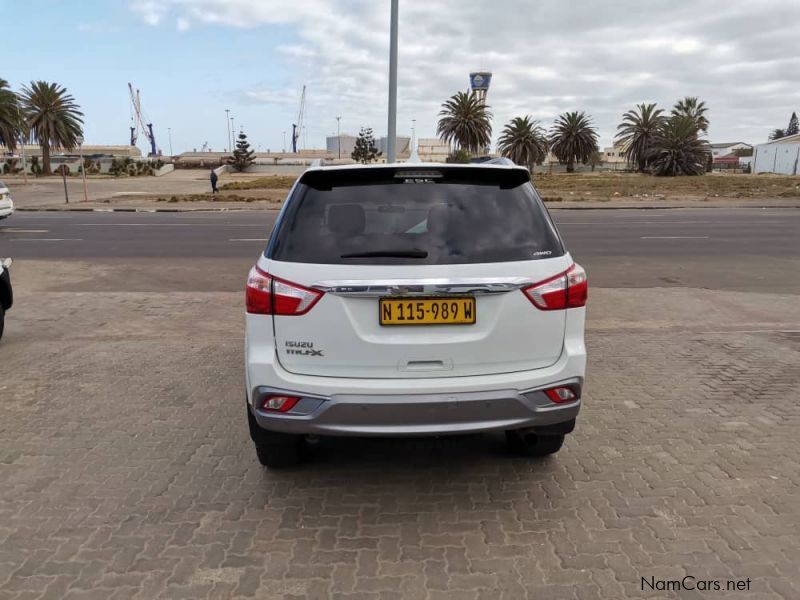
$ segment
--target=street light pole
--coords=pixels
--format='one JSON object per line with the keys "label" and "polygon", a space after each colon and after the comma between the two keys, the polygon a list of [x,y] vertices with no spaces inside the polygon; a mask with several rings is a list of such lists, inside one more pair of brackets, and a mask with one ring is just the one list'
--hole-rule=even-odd
{"label": "street light pole", "polygon": [[170,157],[174,156],[173,155],[173,152],[171,136],[171,128],[168,128],[169,147],[170,149]]}
{"label": "street light pole", "polygon": [[398,22],[399,0],[391,0],[390,44],[389,85],[388,114],[388,134],[387,163],[393,163],[396,159],[396,123],[397,101],[397,71],[398,49]]}
{"label": "street light pole", "polygon": [[26,166],[25,149],[25,137],[23,131],[24,125],[22,121],[20,110],[19,98],[16,96],[16,104],[18,123],[20,130],[20,149],[22,161],[22,165],[24,184],[27,185],[28,181]]}
{"label": "street light pole", "polygon": [[227,134],[226,143],[230,144],[231,137],[230,122],[230,116],[229,118],[230,109],[225,109],[226,114],[226,118]]}
{"label": "street light pole", "polygon": [[84,200],[86,202],[88,202],[88,193],[86,173],[86,167],[84,162],[83,153],[83,146],[84,140],[83,136],[79,136],[77,139],[79,145],[79,149],[81,169],[83,182]]}
{"label": "street light pole", "polygon": [[286,130],[284,130],[283,133],[283,144],[282,153],[286,153]]}
{"label": "street light pole", "polygon": [[231,154],[234,150],[235,140],[235,132],[234,117],[230,117],[231,127]]}
{"label": "street light pole", "polygon": [[340,122],[341,116],[337,116],[336,118],[337,122],[337,132],[338,154],[338,158],[341,159],[341,147],[340,126]]}

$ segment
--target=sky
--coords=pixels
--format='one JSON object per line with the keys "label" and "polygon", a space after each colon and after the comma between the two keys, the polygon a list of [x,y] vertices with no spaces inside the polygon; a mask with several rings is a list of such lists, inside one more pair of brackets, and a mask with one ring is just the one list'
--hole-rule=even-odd
{"label": "sky", "polygon": [[[300,146],[323,148],[326,136],[336,135],[338,115],[343,135],[368,125],[381,137],[387,130],[389,0],[0,0],[0,15],[6,40],[0,74],[16,91],[33,80],[55,81],[65,86],[84,110],[86,144],[128,144],[131,116],[128,81],[141,91],[142,109],[153,124],[159,148],[176,153],[208,145],[216,151],[228,147],[226,109],[230,109],[236,131],[243,128],[255,150],[281,150],[297,117],[302,87],[306,86],[305,130]],[[709,107],[711,142],[764,142],[772,129],[786,127],[792,111],[800,111],[800,0],[675,0],[655,3],[638,0],[399,0],[398,134],[409,134],[415,119],[417,137],[435,137],[437,115],[444,99],[469,87],[469,71],[488,70],[494,73],[487,100],[493,113],[493,139],[513,116],[531,115],[546,127],[563,111],[583,110],[593,118],[603,147],[610,144],[623,113],[644,101],[668,109],[683,96],[699,96]]]}

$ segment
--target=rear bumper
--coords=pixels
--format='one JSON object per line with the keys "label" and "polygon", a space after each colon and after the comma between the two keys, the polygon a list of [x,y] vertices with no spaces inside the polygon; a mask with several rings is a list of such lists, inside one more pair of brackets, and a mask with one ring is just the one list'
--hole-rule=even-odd
{"label": "rear bumper", "polygon": [[[245,369],[247,397],[251,413],[260,427],[272,431],[299,434],[373,436],[440,435],[523,428],[549,428],[550,433],[557,433],[562,428],[550,426],[574,420],[580,409],[580,401],[556,405],[541,391],[557,385],[583,383],[586,365],[586,351],[583,336],[585,310],[581,308],[569,310],[562,354],[554,364],[541,369],[473,376],[408,378],[347,378],[301,375],[288,372],[277,359],[269,316],[247,315],[247,336],[245,344]],[[298,396],[303,399],[288,413],[263,412],[255,409],[261,396],[267,392]]]}
{"label": "rear bumper", "polygon": [[[510,429],[546,427],[576,419],[581,401],[555,405],[542,391],[532,390],[521,392],[509,389],[475,392],[388,395],[338,394],[331,396],[310,396],[260,385],[253,392],[254,404],[249,407],[259,426],[267,430],[293,434],[337,435],[348,436],[397,436],[458,434]],[[266,394],[300,394],[302,398],[289,413],[265,412],[254,408]],[[581,380],[576,378],[558,383],[582,384]]]}

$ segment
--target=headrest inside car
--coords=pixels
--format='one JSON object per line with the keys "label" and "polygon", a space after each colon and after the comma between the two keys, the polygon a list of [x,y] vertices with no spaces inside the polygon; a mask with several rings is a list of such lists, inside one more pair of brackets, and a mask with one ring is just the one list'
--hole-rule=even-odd
{"label": "headrest inside car", "polygon": [[356,204],[341,204],[330,206],[328,213],[328,227],[331,232],[338,235],[355,235],[363,233],[365,226],[365,212],[363,206]]}
{"label": "headrest inside car", "polygon": [[445,204],[434,205],[429,211],[427,218],[427,230],[430,234],[437,235],[442,235],[447,230],[450,208]]}

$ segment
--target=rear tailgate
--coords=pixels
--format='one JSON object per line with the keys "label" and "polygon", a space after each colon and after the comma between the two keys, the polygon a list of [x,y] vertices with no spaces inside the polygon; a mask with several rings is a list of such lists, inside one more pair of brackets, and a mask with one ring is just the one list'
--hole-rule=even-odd
{"label": "rear tailgate", "polygon": [[[299,316],[273,316],[278,360],[288,371],[299,374],[345,377],[427,377],[480,375],[543,368],[555,363],[562,351],[566,311],[539,311],[521,291],[522,281],[537,282],[565,271],[570,262],[568,256],[544,261],[479,265],[393,267],[380,267],[380,279],[375,267],[363,266],[356,267],[326,266],[271,261],[264,263],[264,270],[307,287],[326,289],[366,288],[366,293],[326,292],[307,314]],[[419,324],[387,326],[380,323],[379,300],[386,297],[401,298],[403,303],[412,303],[419,298],[447,298],[470,297],[475,299],[475,324]],[[467,282],[483,279],[469,285],[473,292],[432,291],[431,281]],[[420,294],[399,296],[388,291],[381,293],[389,281],[408,290],[420,289]],[[508,291],[497,291],[505,285]]]}
{"label": "rear tailgate", "polygon": [[[273,316],[278,355],[281,365],[292,373],[326,376],[391,378],[483,375],[541,368],[554,364],[562,352],[566,312],[539,310],[522,291],[523,287],[564,273],[571,263],[536,192],[532,189],[527,171],[517,168],[467,167],[415,168],[397,167],[308,171],[301,179],[277,228],[267,255],[259,261],[259,268],[275,277],[325,293],[305,315]],[[457,324],[413,319],[393,326],[381,321],[381,299],[403,300],[395,309],[424,312],[416,300],[437,300],[431,304],[474,312],[474,322]],[[450,301],[465,298],[466,305]]]}

